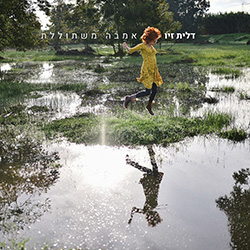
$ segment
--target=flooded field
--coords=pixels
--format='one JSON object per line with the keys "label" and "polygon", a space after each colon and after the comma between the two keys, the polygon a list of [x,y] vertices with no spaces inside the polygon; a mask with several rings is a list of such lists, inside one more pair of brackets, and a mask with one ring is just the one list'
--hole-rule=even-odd
{"label": "flooded field", "polygon": [[[135,93],[143,88],[134,80],[139,75],[140,66],[122,68],[117,60],[111,61],[104,58],[93,58],[85,62],[66,61],[34,63],[0,63],[0,77],[2,81],[23,82],[37,86],[33,91],[17,100],[5,101],[1,114],[0,187],[0,249],[20,249],[23,244],[28,249],[160,249],[192,250],[221,249],[249,249],[250,244],[248,236],[250,232],[249,196],[250,128],[250,68],[242,68],[239,76],[214,73],[212,69],[187,65],[159,65],[161,74],[165,80],[157,95],[154,110],[156,117],[179,118],[202,118],[208,113],[222,112],[231,115],[230,124],[222,129],[226,131],[232,129],[242,130],[248,136],[240,141],[220,138],[219,133],[208,133],[204,135],[192,132],[192,135],[165,145],[154,143],[142,145],[117,145],[110,143],[108,126],[114,123],[115,119],[122,116],[135,119],[147,119],[148,115],[145,110],[146,99],[141,99],[124,111],[122,104],[125,95]],[[49,130],[46,126],[56,121],[66,122],[69,130],[54,137],[47,137]],[[98,130],[99,139],[87,144],[83,139],[94,132]],[[84,138],[74,129],[79,126],[86,126]],[[87,126],[83,123],[76,123],[78,118],[92,121]],[[117,124],[116,130],[121,129],[120,136],[124,136],[124,131]],[[55,123],[55,132],[60,131]],[[95,125],[96,120],[101,124]]]}

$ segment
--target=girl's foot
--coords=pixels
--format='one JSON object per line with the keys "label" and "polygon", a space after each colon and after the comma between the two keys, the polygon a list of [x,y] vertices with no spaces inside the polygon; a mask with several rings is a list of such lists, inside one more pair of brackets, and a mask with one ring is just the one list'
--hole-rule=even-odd
{"label": "girl's foot", "polygon": [[136,95],[132,95],[130,96],[126,96],[124,102],[123,106],[125,107],[123,108],[128,108],[128,104],[132,101],[136,101]]}
{"label": "girl's foot", "polygon": [[146,107],[146,108],[151,115],[153,116],[154,114],[152,110],[152,107],[155,103],[155,101],[149,102],[151,101],[149,101]]}
{"label": "girl's foot", "polygon": [[123,103],[124,108],[128,108],[128,105],[131,100],[129,99],[132,99],[128,96],[126,96],[124,101],[124,105]]}

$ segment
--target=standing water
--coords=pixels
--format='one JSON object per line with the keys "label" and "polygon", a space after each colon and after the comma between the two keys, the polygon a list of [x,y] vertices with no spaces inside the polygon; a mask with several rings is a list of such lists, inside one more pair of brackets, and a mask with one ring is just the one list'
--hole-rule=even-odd
{"label": "standing water", "polygon": [[[102,119],[102,145],[91,145],[69,143],[65,138],[58,142],[44,143],[42,149],[33,141],[28,148],[24,148],[22,158],[15,156],[18,144],[12,149],[13,160],[8,160],[7,156],[0,158],[0,243],[10,250],[13,243],[28,240],[25,246],[29,249],[41,249],[45,247],[53,249],[146,249],[207,250],[213,249],[228,250],[242,242],[241,249],[245,250],[244,246],[249,246],[249,227],[246,219],[239,222],[236,218],[249,218],[249,188],[246,184],[237,189],[235,172],[249,168],[250,143],[249,139],[241,143],[234,143],[212,135],[205,137],[199,136],[165,147],[153,145],[151,154],[146,146],[131,147],[113,147],[105,145],[106,120]],[[81,68],[72,68],[72,62],[59,65],[47,63],[32,66],[40,74],[34,75],[26,68],[17,74],[32,83],[46,83],[57,84],[58,81],[75,84],[86,81],[87,89],[79,92],[45,91],[37,92],[38,98],[28,98],[24,101],[28,107],[37,106],[47,106],[53,119],[62,119],[80,113],[90,112],[95,114],[105,113],[109,108],[105,106],[108,95],[93,87],[97,82],[109,85],[111,81],[106,75],[101,76],[89,70],[84,73]],[[206,85],[206,95],[217,98],[220,102],[210,105],[203,103],[198,109],[192,110],[191,116],[201,116],[208,110],[230,112],[235,116],[235,124],[248,130],[250,117],[250,100],[240,100],[239,96],[242,91],[248,93],[249,69],[245,69],[243,76],[235,79],[229,79],[209,73]],[[235,86],[235,92],[231,94],[215,92],[214,88],[231,85]],[[155,162],[160,174],[156,175],[140,171],[140,169],[152,169]],[[14,65],[9,66],[1,65],[7,74],[2,77],[9,77],[8,73]],[[25,136],[21,133],[17,138],[25,141]],[[97,92],[98,98],[89,94]],[[244,204],[240,202],[242,196],[245,200]],[[51,152],[58,152],[57,157]],[[30,150],[31,156],[25,154]],[[237,231],[234,227],[237,220]],[[5,116],[11,116],[11,112]],[[175,97],[174,102],[179,98]]]}

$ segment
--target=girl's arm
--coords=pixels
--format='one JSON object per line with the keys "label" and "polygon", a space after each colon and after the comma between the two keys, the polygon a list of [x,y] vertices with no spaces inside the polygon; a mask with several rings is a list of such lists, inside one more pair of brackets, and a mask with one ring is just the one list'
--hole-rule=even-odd
{"label": "girl's arm", "polygon": [[123,44],[122,44],[125,49],[130,53],[130,49],[125,41]]}
{"label": "girl's arm", "polygon": [[141,43],[132,48],[129,48],[127,44],[126,43],[125,41],[123,44],[123,47],[131,54],[135,52],[136,51],[143,50],[143,43]]}

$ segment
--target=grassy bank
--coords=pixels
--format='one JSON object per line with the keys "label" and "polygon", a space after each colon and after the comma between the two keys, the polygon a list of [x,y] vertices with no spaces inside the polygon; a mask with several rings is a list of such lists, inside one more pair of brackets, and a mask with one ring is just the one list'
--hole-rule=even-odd
{"label": "grassy bank", "polygon": [[[250,51],[249,46],[242,42],[241,37],[246,37],[250,34],[234,34],[234,36],[221,35],[220,37],[214,36],[204,36],[194,41],[194,43],[174,43],[164,40],[161,44],[157,43],[156,48],[158,51],[158,64],[180,64],[178,63],[190,64],[200,66],[210,66],[223,67],[226,74],[229,73],[233,73],[238,74],[237,69],[234,68],[250,66]],[[115,58],[108,56],[113,54],[113,49],[111,46],[103,45],[97,45],[93,44],[92,46],[96,51],[95,56],[85,56],[63,55],[57,55],[53,49],[49,48],[42,50],[32,50],[23,52],[12,50],[6,50],[1,56],[5,58],[0,62],[13,62],[36,61],[53,61],[72,60],[83,61],[87,60],[90,61],[96,57],[105,56],[109,61],[113,61]],[[141,64],[141,58],[139,57],[124,56],[126,57],[116,59],[121,64],[123,63],[132,65]],[[67,46],[67,49],[83,49],[85,45],[78,45],[76,46]],[[214,42],[212,43],[204,44],[200,43],[204,40]],[[232,72],[228,72],[231,68],[233,66]],[[214,41],[221,41],[220,43]]]}
{"label": "grassy bank", "polygon": [[44,128],[48,136],[59,134],[65,137],[71,142],[91,144],[102,143],[109,145],[140,145],[159,144],[166,146],[172,143],[178,142],[183,140],[187,137],[192,137],[198,135],[216,134],[221,137],[236,141],[246,140],[247,134],[242,131],[235,129],[231,132],[221,132],[223,129],[228,127],[231,121],[231,117],[229,115],[221,113],[209,113],[203,118],[194,118],[178,117],[160,116],[152,117],[148,115],[144,116],[132,111],[130,111],[117,116],[94,116],[91,114],[82,115],[56,121],[46,125]]}

